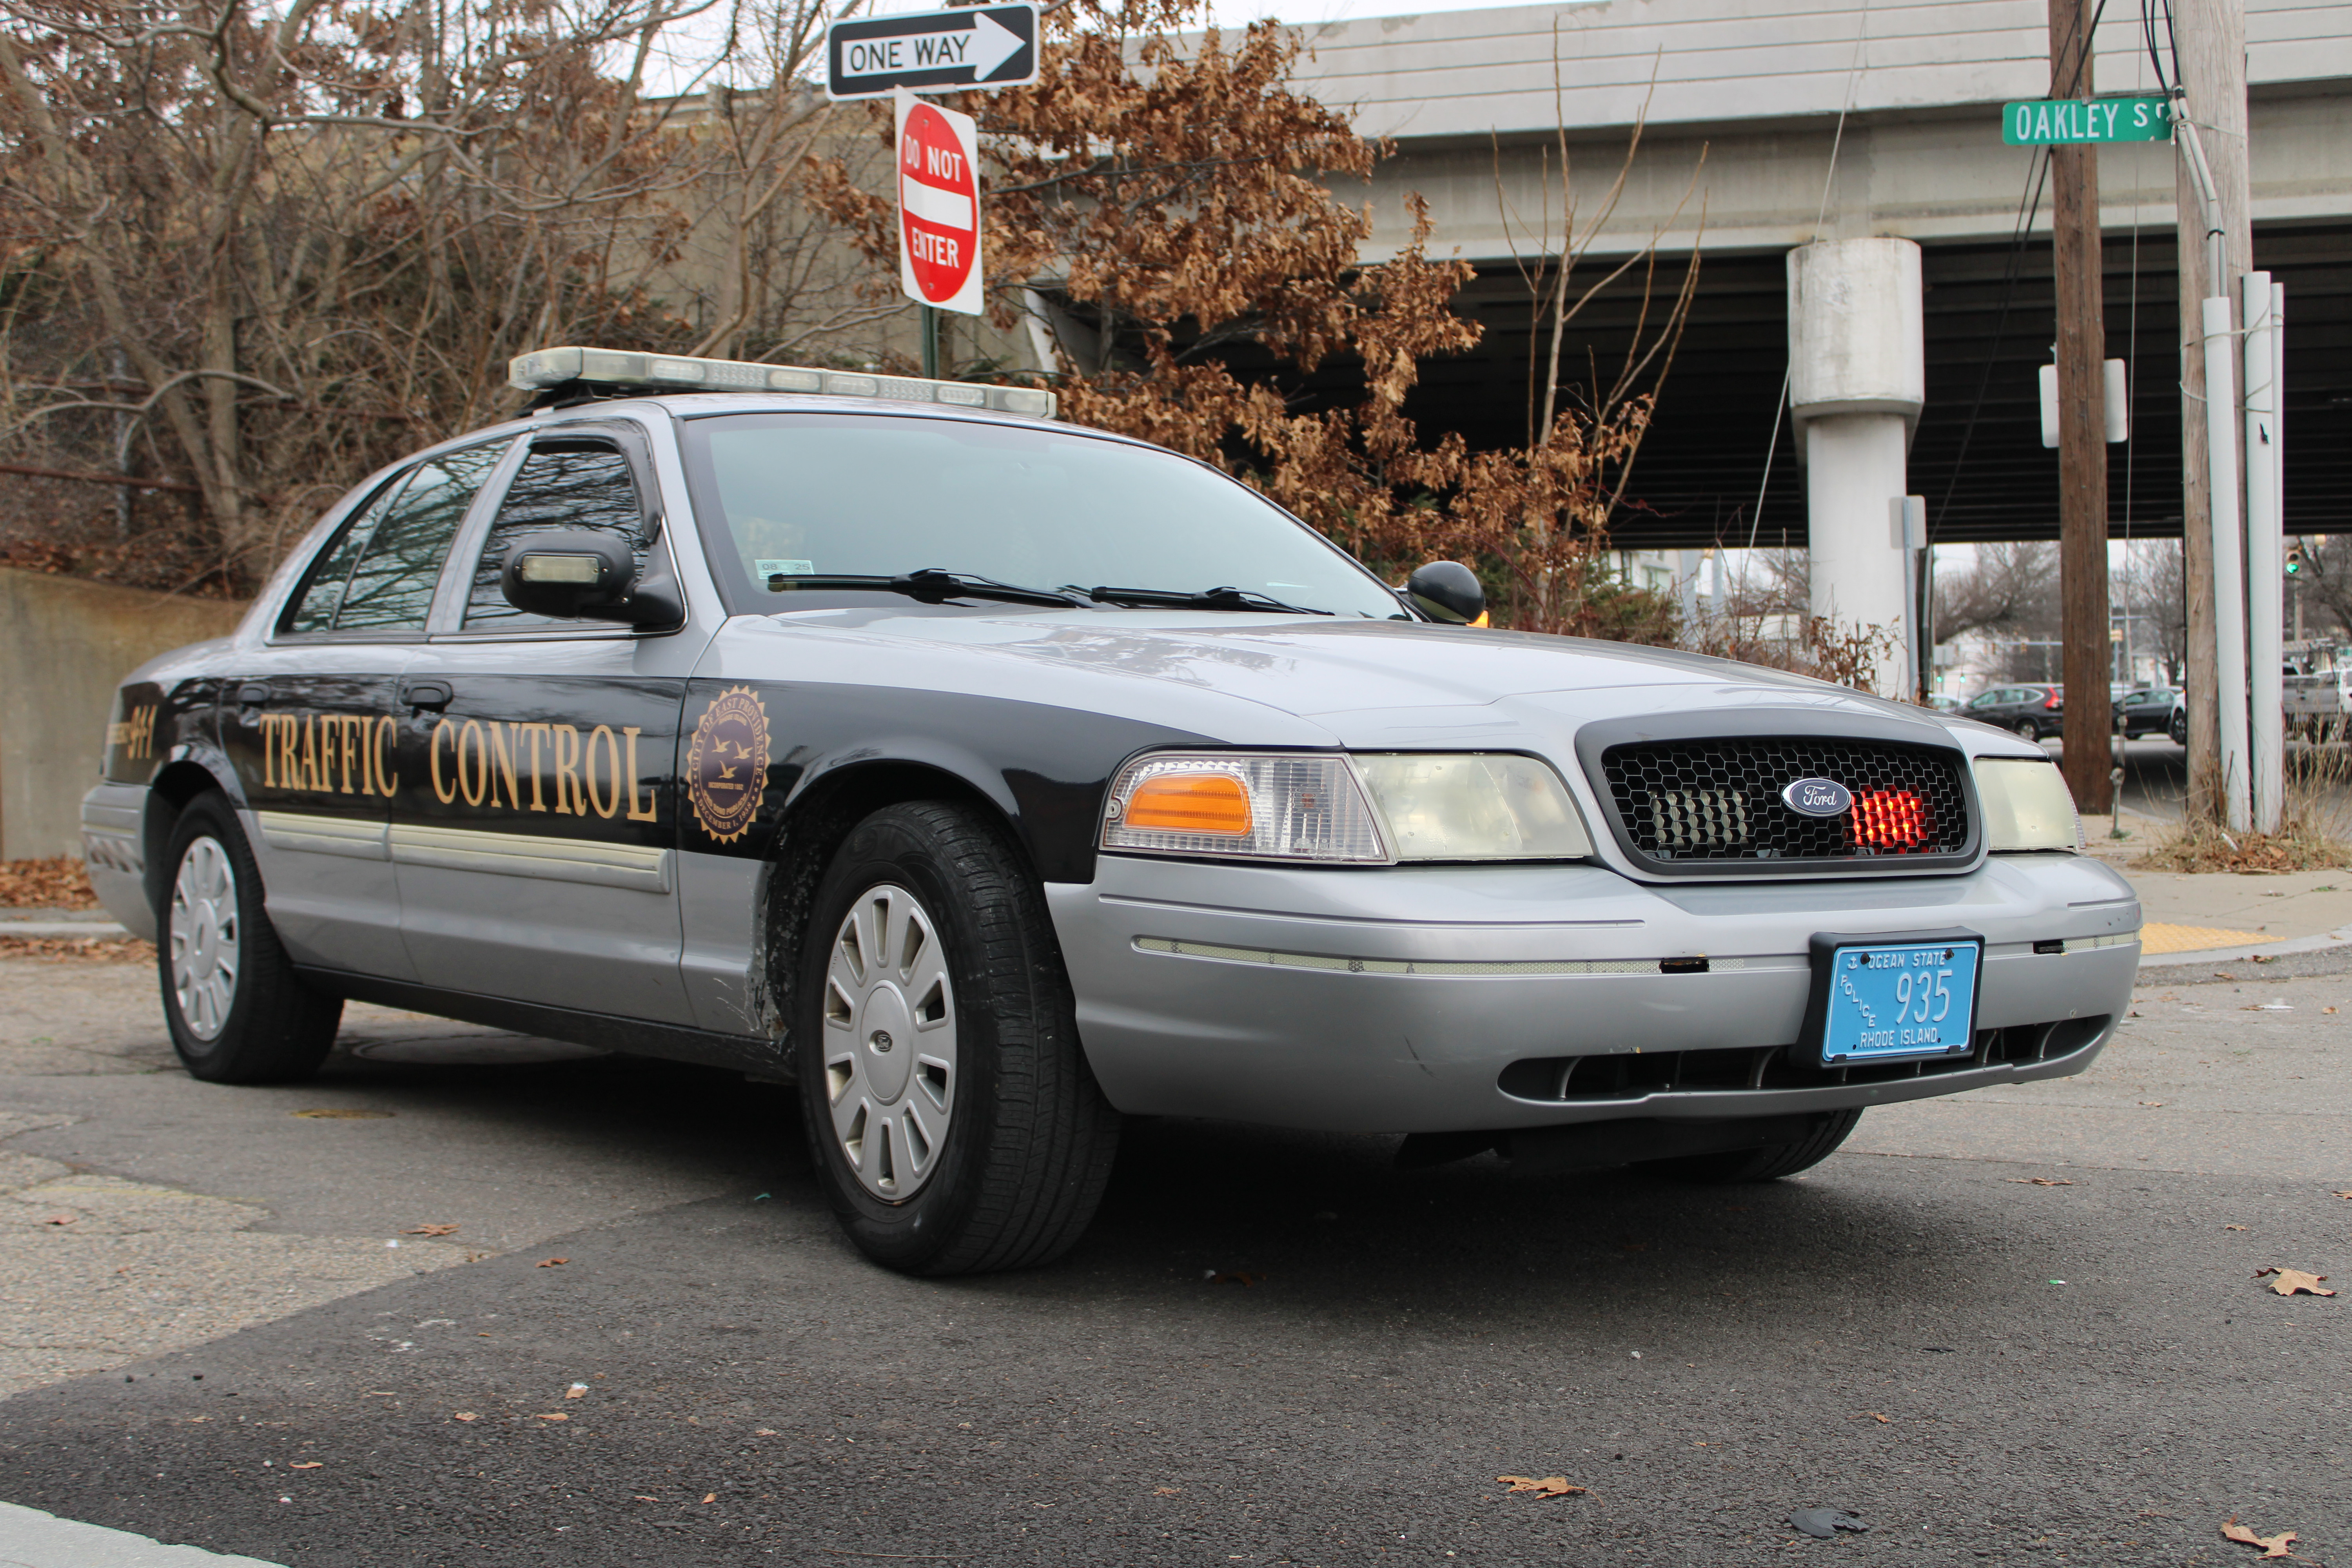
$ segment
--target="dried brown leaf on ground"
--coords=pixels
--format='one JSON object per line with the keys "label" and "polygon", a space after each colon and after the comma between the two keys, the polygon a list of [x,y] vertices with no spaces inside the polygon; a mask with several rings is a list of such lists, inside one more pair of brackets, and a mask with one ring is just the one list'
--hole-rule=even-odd
{"label": "dried brown leaf on ground", "polygon": [[1874,1411],[1865,1411],[1849,1418],[1858,1420],[1866,1418],[1874,1420],[1882,1424],[1892,1424],[1890,1418],[1880,1413]]}
{"label": "dried brown leaf on ground", "polygon": [[473,1412],[459,1412],[453,1413],[452,1419],[462,1423],[471,1423],[476,1421],[479,1418],[478,1414]]}
{"label": "dried brown leaf on ground", "polygon": [[2340,1199],[2352,1200],[2352,1191],[2334,1191],[2332,1195]]}
{"label": "dried brown leaf on ground", "polygon": [[716,1501],[716,1493],[714,1492],[706,1495],[702,1501],[703,1504],[709,1504]]}
{"label": "dried brown leaf on ground", "polygon": [[69,856],[0,860],[0,907],[28,908],[85,909],[97,907],[98,901],[81,861]]}
{"label": "dried brown leaf on ground", "polygon": [[2323,1297],[2334,1297],[2336,1290],[2320,1288],[2328,1277],[2315,1275],[2301,1270],[2273,1267],[2269,1267],[2256,1271],[2254,1279],[2273,1276],[2267,1288],[2283,1296],[2290,1296],[2300,1292]]}
{"label": "dried brown leaf on ground", "polygon": [[548,1422],[566,1422],[571,1418],[567,1414],[560,1413],[543,1413],[538,1415],[535,1418]]}
{"label": "dried brown leaf on ground", "polygon": [[322,1462],[315,1461],[303,1461],[289,1464],[288,1468],[291,1469],[304,1470],[323,1468]]}
{"label": "dried brown leaf on ground", "polygon": [[444,1237],[454,1234],[459,1227],[457,1224],[425,1224],[404,1230],[400,1234],[433,1237]]}
{"label": "dried brown leaf on ground", "polygon": [[549,1268],[562,1266],[568,1263],[568,1258],[558,1257],[547,1258],[539,1262],[535,1267],[541,1268]]}
{"label": "dried brown leaf on ground", "polygon": [[2036,1176],[2031,1177],[2007,1179],[2013,1184],[2050,1187],[2076,1184],[2070,1179],[2057,1179]]}
{"label": "dried brown leaf on ground", "polygon": [[1506,1475],[1496,1478],[1498,1483],[1507,1485],[1512,1494],[1533,1494],[1546,1498],[1554,1498],[1585,1493],[1589,1489],[1570,1484],[1563,1477],[1533,1478]]}
{"label": "dried brown leaf on ground", "polygon": [[2290,1531],[2268,1537],[2260,1536],[2251,1529],[2239,1524],[2234,1515],[2221,1527],[2223,1537],[2231,1542],[2265,1548],[2262,1554],[2265,1558],[2291,1558],[2294,1554],[2289,1548],[2297,1539],[2296,1532]]}
{"label": "dried brown leaf on ground", "polygon": [[583,1399],[589,1391],[588,1384],[582,1383],[572,1383],[562,1396],[567,1400]]}
{"label": "dried brown leaf on ground", "polygon": [[2243,1232],[2248,1229],[2247,1226],[2231,1224],[2223,1226],[2224,1230]]}

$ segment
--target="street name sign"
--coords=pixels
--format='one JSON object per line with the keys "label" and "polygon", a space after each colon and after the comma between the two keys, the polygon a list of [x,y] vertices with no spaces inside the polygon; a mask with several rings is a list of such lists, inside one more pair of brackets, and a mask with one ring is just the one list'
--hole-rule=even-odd
{"label": "street name sign", "polygon": [[992,89],[1032,83],[1038,78],[1039,5],[1023,3],[838,21],[829,26],[827,38],[827,94],[835,100],[884,97],[901,88],[919,92],[941,92],[972,89]]}
{"label": "street name sign", "polygon": [[901,283],[905,295],[926,306],[978,316],[984,310],[977,177],[977,137],[974,119],[918,100],[908,89],[897,92],[897,148]]}
{"label": "street name sign", "polygon": [[2168,100],[2161,97],[2128,97],[2076,100],[2033,100],[2005,103],[2002,115],[2003,142],[2010,145],[2045,145],[2170,141],[2172,133]]}

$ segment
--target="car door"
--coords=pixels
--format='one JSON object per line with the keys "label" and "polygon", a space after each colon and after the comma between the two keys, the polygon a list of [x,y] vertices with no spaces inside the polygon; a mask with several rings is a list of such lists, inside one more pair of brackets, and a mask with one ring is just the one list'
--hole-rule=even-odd
{"label": "car door", "polygon": [[413,717],[401,729],[402,776],[417,784],[393,800],[390,836],[406,947],[423,984],[446,990],[636,1019],[690,1024],[692,1010],[680,980],[675,784],[678,716],[687,678],[713,628],[696,623],[650,632],[611,622],[549,619],[518,611],[501,594],[500,571],[516,542],[556,530],[607,532],[628,542],[649,578],[675,573],[643,428],[624,420],[560,425],[530,437],[461,550],[466,566],[451,566],[431,639],[416,650],[404,678]]}
{"label": "car door", "polygon": [[399,929],[397,889],[386,843],[390,806],[400,787],[395,709],[397,678],[423,640],[446,556],[484,480],[511,441],[499,440],[439,454],[397,472],[360,502],[320,550],[270,634],[220,692],[220,737],[245,795],[247,832],[259,867],[273,927],[298,963],[397,979],[414,977]]}

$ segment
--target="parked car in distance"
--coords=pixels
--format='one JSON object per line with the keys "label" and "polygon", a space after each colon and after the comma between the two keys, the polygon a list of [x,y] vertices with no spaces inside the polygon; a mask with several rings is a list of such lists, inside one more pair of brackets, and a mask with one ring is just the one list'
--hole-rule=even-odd
{"label": "parked car in distance", "polygon": [[1959,713],[1964,711],[1964,706],[1959,700],[1942,693],[1932,693],[1927,696],[1925,705],[1940,713]]}
{"label": "parked car in distance", "polygon": [[2038,741],[2062,732],[2063,722],[2063,686],[2046,683],[2012,685],[1992,688],[1969,701],[1964,711],[1967,717],[2012,731],[2022,737]]}
{"label": "parked car in distance", "polygon": [[2185,691],[2168,685],[2138,688],[2128,693],[2116,708],[2115,725],[2126,740],[2162,733],[2185,745],[2186,732]]}

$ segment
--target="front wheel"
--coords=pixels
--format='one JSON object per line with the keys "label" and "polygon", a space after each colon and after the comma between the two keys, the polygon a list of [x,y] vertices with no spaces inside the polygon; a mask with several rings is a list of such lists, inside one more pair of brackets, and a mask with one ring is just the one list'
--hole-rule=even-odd
{"label": "front wheel", "polygon": [[1678,1180],[1714,1184],[1754,1184],[1778,1180],[1812,1167],[1836,1150],[1850,1136],[1863,1111],[1858,1108],[1816,1115],[1809,1131],[1795,1142],[1723,1152],[1643,1163],[1639,1168]]}
{"label": "front wheel", "polygon": [[1079,1047],[1070,989],[1040,892],[1017,850],[996,823],[956,804],[919,801],[884,808],[855,826],[817,886],[799,970],[795,1013],[797,1073],[813,1156],[848,1236],[875,1262],[909,1274],[947,1275],[1038,1266],[1076,1243],[1100,1202],[1116,1151],[1119,1117],[1100,1094]]}
{"label": "front wheel", "polygon": [[167,852],[172,879],[158,922],[158,953],[164,1014],[175,1049],[191,1075],[208,1081],[243,1084],[289,1081],[310,1077],[331,1048],[339,1026],[342,1002],[310,990],[297,975],[265,912],[258,870],[233,812],[221,796],[199,795],[181,815]]}

